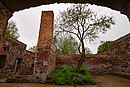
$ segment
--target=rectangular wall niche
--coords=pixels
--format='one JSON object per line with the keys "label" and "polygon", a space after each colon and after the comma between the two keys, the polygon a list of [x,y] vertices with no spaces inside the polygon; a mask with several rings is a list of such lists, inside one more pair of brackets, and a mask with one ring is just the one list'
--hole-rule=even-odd
{"label": "rectangular wall niche", "polygon": [[8,56],[4,55],[0,55],[0,69],[3,69],[5,67],[6,63],[6,57]]}
{"label": "rectangular wall niche", "polygon": [[16,58],[15,65],[14,73],[15,72],[17,72],[20,68],[22,62],[22,58]]}

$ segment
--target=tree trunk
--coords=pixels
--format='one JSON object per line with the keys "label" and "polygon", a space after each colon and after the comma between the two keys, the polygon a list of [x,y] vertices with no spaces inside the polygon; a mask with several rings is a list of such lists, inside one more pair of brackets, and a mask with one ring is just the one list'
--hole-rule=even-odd
{"label": "tree trunk", "polygon": [[[76,68],[76,72],[80,72],[79,71],[83,64],[85,57],[85,49],[83,40],[81,40],[82,51],[80,53],[80,49],[79,51],[80,55],[81,55]],[[78,84],[74,83],[74,87],[77,87],[77,85]]]}
{"label": "tree trunk", "polygon": [[80,54],[81,55],[79,60],[78,63],[77,68],[76,66],[77,70],[77,71],[82,67],[85,57],[85,52],[84,41],[82,39],[81,42],[82,50]]}

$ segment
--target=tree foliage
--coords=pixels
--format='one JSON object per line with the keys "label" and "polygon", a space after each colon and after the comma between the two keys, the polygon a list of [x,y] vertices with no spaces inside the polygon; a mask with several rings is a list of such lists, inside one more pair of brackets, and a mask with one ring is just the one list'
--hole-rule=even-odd
{"label": "tree foliage", "polygon": [[62,35],[63,34],[56,34],[58,35],[54,35],[53,46],[53,48],[56,54],[76,54],[77,50],[78,42],[75,40],[76,39],[71,36],[66,34]]}
{"label": "tree foliage", "polygon": [[30,47],[28,50],[34,53],[36,52],[36,46],[32,46],[34,47]]}
{"label": "tree foliage", "polygon": [[5,32],[7,36],[11,38],[18,39],[20,36],[18,32],[18,29],[16,25],[16,22],[12,21],[9,21],[8,23],[6,32]]}
{"label": "tree foliage", "polygon": [[55,43],[54,41],[55,49],[55,53],[58,54],[76,54],[77,50],[76,47],[77,49],[78,43],[75,39],[76,38],[74,38],[70,36],[67,36],[62,38],[60,37],[55,38]]}
{"label": "tree foliage", "polygon": [[[111,28],[111,25],[115,25],[114,20],[112,16],[100,15],[99,15],[90,9],[87,4],[77,4],[75,5],[71,5],[73,6],[69,7],[65,10],[59,13],[59,15],[56,20],[55,23],[56,23],[55,26],[57,29],[60,29],[56,32],[66,32],[70,34],[74,34],[71,36],[74,36],[75,35],[78,39],[80,43],[79,48],[79,53],[81,54],[81,58],[80,59],[77,67],[81,67],[85,57],[85,40],[86,42],[89,41],[93,41],[98,38],[100,33],[104,33],[109,29]],[[82,49],[80,49],[81,46]]]}
{"label": "tree foliage", "polygon": [[[77,40],[75,38],[68,34],[63,34],[65,35],[58,35],[53,37],[55,37],[53,41],[53,48],[56,54],[58,55],[71,54],[80,54],[78,52],[78,48],[79,44]],[[85,54],[92,54],[91,50],[87,47],[86,46],[85,51],[86,49]]]}
{"label": "tree foliage", "polygon": [[98,48],[98,53],[102,53],[107,50],[109,45],[112,41],[102,41]]}

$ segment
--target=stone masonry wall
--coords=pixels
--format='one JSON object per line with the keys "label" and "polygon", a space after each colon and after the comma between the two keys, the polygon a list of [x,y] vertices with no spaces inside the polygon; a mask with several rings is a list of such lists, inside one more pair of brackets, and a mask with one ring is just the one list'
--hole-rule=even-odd
{"label": "stone masonry wall", "polygon": [[54,15],[52,11],[44,11],[42,12],[41,21],[39,35],[37,47],[36,56],[35,64],[34,67],[35,65],[34,72],[35,77],[36,75],[36,80],[39,82],[44,82],[46,81],[46,77],[55,67],[55,57],[54,53],[51,48],[53,36],[53,25]]}
{"label": "stone masonry wall", "polygon": [[[5,37],[4,40],[4,42],[0,42],[3,44],[2,49],[0,53],[1,59],[3,55],[4,56],[6,57],[4,58],[6,62],[3,68],[1,69],[0,70],[0,75],[5,76],[7,76],[13,74],[15,71],[14,72],[15,68],[16,60],[20,59],[21,61],[23,59],[25,50],[26,50],[26,45],[17,40]],[[20,70],[20,65],[19,68]]]}
{"label": "stone masonry wall", "polygon": [[112,73],[113,71],[113,73],[124,74],[130,74],[130,33],[118,39],[110,44],[108,48],[108,52],[107,52],[111,58],[112,63],[113,67]]}
{"label": "stone masonry wall", "polygon": [[[84,67],[88,69],[92,74],[109,74],[111,72],[112,66],[111,61],[108,59],[110,59],[109,56],[105,55],[90,54],[88,55],[86,55],[85,62],[84,60],[83,67]],[[58,68],[68,65],[76,66],[80,57],[80,55],[78,54],[74,54],[72,55],[61,55],[57,56],[56,61],[56,67],[60,67]]]}
{"label": "stone masonry wall", "polygon": [[24,57],[21,64],[21,69],[19,70],[17,74],[20,75],[33,75],[34,63],[35,57],[35,53],[34,53],[30,51],[28,51],[26,50],[24,54]]}
{"label": "stone masonry wall", "polygon": [[[31,64],[32,62],[32,58],[34,58],[34,54],[28,53],[26,50],[26,45],[23,43],[17,40],[9,38],[10,37],[6,37],[5,32],[7,28],[8,19],[12,16],[12,12],[10,12],[4,5],[3,6],[1,2],[0,5],[0,76],[4,76],[2,77],[14,74],[31,74],[33,73],[33,69],[29,67],[33,64]],[[7,61],[6,62],[2,63],[3,61]],[[27,69],[25,71],[25,68],[29,68]],[[1,67],[2,65],[2,69]]]}
{"label": "stone masonry wall", "polygon": [[[12,15],[12,14],[6,7],[1,4],[3,3],[0,3],[0,55],[3,55],[1,56],[0,57],[0,58],[4,56],[4,57],[8,57],[7,52],[3,50],[7,50],[6,47],[7,47],[6,43],[8,42],[5,42],[5,37],[4,39],[5,33],[5,31],[7,26],[8,20]],[[0,76],[5,76],[10,73],[10,68],[9,70],[7,69],[0,69]],[[5,67],[5,63],[8,63],[8,61],[3,58],[5,62],[6,61],[7,62],[3,63],[3,67],[5,68],[7,67],[8,68],[10,67],[8,66]],[[0,63],[2,63],[1,60]]]}

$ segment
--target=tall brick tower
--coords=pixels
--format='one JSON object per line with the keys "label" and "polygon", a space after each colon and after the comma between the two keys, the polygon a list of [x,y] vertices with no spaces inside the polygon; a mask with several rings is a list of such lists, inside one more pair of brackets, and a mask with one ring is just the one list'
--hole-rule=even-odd
{"label": "tall brick tower", "polygon": [[36,77],[37,81],[41,82],[45,82],[46,81],[46,77],[55,67],[55,56],[51,48],[53,36],[53,28],[54,16],[53,11],[44,11],[42,12],[41,21],[39,35],[37,46],[36,56],[35,61],[34,76]]}

